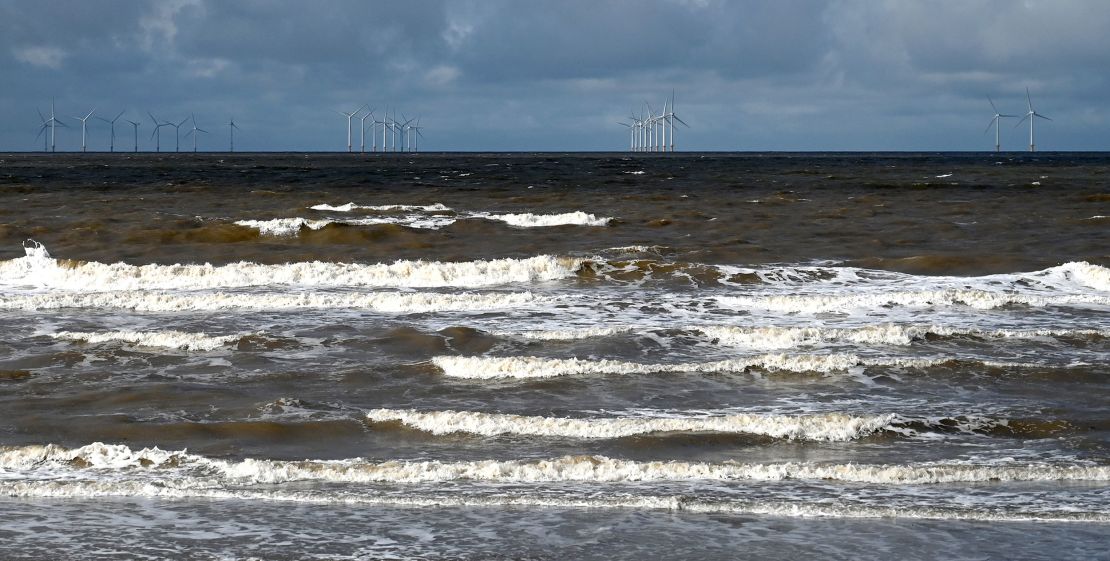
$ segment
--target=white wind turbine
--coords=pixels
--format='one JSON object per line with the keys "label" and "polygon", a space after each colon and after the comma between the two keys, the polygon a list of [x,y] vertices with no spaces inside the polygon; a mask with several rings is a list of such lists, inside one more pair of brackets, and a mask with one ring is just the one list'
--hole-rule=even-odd
{"label": "white wind turbine", "polygon": [[352,134],[353,126],[352,124],[353,118],[363,111],[363,107],[361,105],[357,110],[349,113],[347,112],[339,111],[339,113],[347,117],[348,122],[347,139],[347,144],[348,152],[352,152]]}
{"label": "white wind turbine", "polygon": [[149,111],[148,114],[154,124],[154,130],[151,137],[152,139],[156,139],[156,152],[160,152],[160,129],[164,126],[172,126],[172,124],[167,122],[159,122]]}
{"label": "white wind turbine", "polygon": [[421,130],[423,127],[420,126],[420,119],[418,116],[416,125],[409,128],[415,133],[413,136],[413,152],[419,152],[419,138],[423,136]]}
{"label": "white wind turbine", "polygon": [[233,116],[228,123],[229,129],[229,137],[230,141],[229,150],[230,152],[234,152],[234,131],[240,128],[235,124]]}
{"label": "white wind turbine", "polygon": [[669,122],[670,132],[670,150],[672,153],[675,149],[675,144],[674,140],[676,128],[673,121],[676,121],[689,129],[689,125],[679,118],[674,112],[674,92],[672,89],[672,94],[669,105],[670,105],[670,110],[664,109],[664,119]]}
{"label": "white wind turbine", "polygon": [[[361,125],[360,130],[360,152],[365,153],[366,125],[366,120],[373,117],[374,108],[372,109],[362,116],[360,122]],[[371,131],[371,137],[373,137],[373,131]],[[373,121],[370,122],[373,124]]]}
{"label": "white wind turbine", "polygon": [[208,131],[201,129],[197,126],[195,118],[195,114],[191,114],[192,125],[192,129],[187,132],[186,136],[192,135],[193,139],[193,152],[196,153],[197,151],[197,139],[198,133],[203,133],[208,134]]}
{"label": "white wind turbine", "polygon": [[65,123],[56,118],[55,109],[55,103],[53,98],[51,104],[51,117],[43,122],[50,124],[50,152],[56,152],[56,127],[59,125],[63,127],[69,127]]}
{"label": "white wind turbine", "polygon": [[110,120],[102,117],[98,117],[98,119],[110,124],[111,128],[110,139],[111,137],[110,146],[110,152],[114,152],[114,141],[115,135],[114,130],[114,126],[117,120],[122,116],[125,110],[118,113],[116,117]]}
{"label": "white wind turbine", "polygon": [[984,133],[985,134],[990,130],[992,126],[995,128],[996,135],[995,136],[995,151],[1000,153],[1000,139],[999,132],[1000,122],[1002,118],[1016,118],[1016,115],[1003,114],[999,113],[992,99],[988,95],[988,100],[995,113]]}
{"label": "white wind turbine", "polygon": [[138,136],[137,131],[140,124],[139,122],[132,121],[128,119],[124,120],[133,125],[134,131],[134,152],[138,153]]}
{"label": "white wind turbine", "polygon": [[72,117],[73,119],[81,121],[82,127],[82,139],[81,146],[82,152],[86,152],[86,123],[88,119],[92,116],[95,111],[95,108],[84,117]]}
{"label": "white wind turbine", "polygon": [[1034,127],[1034,122],[1036,118],[1041,118],[1049,121],[1053,120],[1036,112],[1032,105],[1028,87],[1027,88],[1027,101],[1028,111],[1022,119],[1015,126],[1015,128],[1027,119],[1029,120],[1030,128],[1029,152],[1035,152]]}
{"label": "white wind turbine", "polygon": [[175,129],[175,152],[179,152],[180,144],[179,145],[180,137],[180,127],[185,124],[188,120],[188,118],[184,118],[181,122],[176,124],[171,122],[167,123],[168,126],[173,126]]}

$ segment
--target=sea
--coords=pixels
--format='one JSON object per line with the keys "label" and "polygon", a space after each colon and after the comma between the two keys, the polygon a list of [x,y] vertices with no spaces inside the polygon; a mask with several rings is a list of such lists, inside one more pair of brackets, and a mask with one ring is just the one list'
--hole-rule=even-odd
{"label": "sea", "polygon": [[0,560],[341,560],[1110,559],[1110,153],[887,153],[117,154],[0,154]]}

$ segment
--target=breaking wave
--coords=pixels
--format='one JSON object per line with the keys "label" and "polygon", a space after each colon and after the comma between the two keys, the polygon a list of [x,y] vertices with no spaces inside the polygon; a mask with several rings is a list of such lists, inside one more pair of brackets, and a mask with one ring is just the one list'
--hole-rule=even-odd
{"label": "breaking wave", "polygon": [[614,218],[606,217],[600,217],[580,211],[567,213],[557,214],[536,214],[530,213],[510,214],[474,213],[473,217],[504,222],[511,226],[522,228],[559,226],[568,225],[595,226],[608,226]]}
{"label": "breaking wave", "polygon": [[106,293],[0,295],[0,310],[39,310],[73,308],[121,309],[152,312],[244,310],[333,309],[362,309],[385,313],[423,313],[511,308],[535,301],[536,297],[531,292],[501,293],[475,293],[469,292],[445,294],[439,293],[382,292],[363,294],[318,292],[254,294],[216,292],[212,293],[185,294],[143,291],[122,291]]}
{"label": "breaking wave", "polygon": [[435,216],[410,215],[391,217],[374,217],[350,219],[326,219],[284,218],[265,220],[245,220],[235,221],[236,225],[258,229],[260,234],[264,235],[289,237],[298,235],[302,229],[319,230],[332,225],[363,226],[393,224],[405,227],[420,229],[439,229],[453,224],[456,219],[450,216]]}
{"label": "breaking wave", "polygon": [[402,204],[380,205],[359,205],[353,202],[349,202],[345,204],[336,206],[325,203],[319,204],[309,207],[311,210],[342,212],[350,212],[354,210],[365,210],[385,212],[391,212],[395,211],[408,212],[418,211],[423,212],[452,212],[452,209],[442,204],[438,203],[427,205],[408,205]]}
{"label": "breaking wave", "polygon": [[734,414],[707,416],[658,417],[577,418],[531,416],[463,411],[431,411],[376,409],[368,412],[366,417],[372,422],[398,422],[410,427],[435,434],[467,433],[488,436],[508,434],[586,439],[611,439],[644,434],[674,432],[709,432],[750,434],[790,440],[847,441],[857,439],[887,428],[897,418],[894,414],[859,416],[836,413],[813,415],[768,415]]}
{"label": "breaking wave", "polygon": [[307,480],[361,483],[422,483],[464,480],[500,483],[681,481],[688,480],[748,480],[773,481],[797,479],[903,485],[1013,481],[1110,481],[1110,465],[999,462],[992,464],[934,462],[910,465],[829,464],[794,462],[766,464],[726,461],[718,463],[674,461],[634,461],[595,455],[568,456],[539,460],[405,461],[399,460],[372,462],[361,459],[288,461],[249,459],[237,461],[214,459],[179,451],[166,451],[156,448],[133,450],[125,445],[96,443],[72,450],[53,445],[0,448],[0,468],[8,472],[0,481],[0,490],[13,492],[12,475],[23,479],[62,474],[101,476],[107,472],[169,473],[167,484],[187,486],[187,481],[173,482],[184,471],[194,470],[224,483],[236,485],[276,484]]}
{"label": "breaking wave", "polygon": [[50,334],[53,338],[62,340],[83,342],[95,344],[110,342],[120,342],[138,346],[177,349],[193,351],[212,351],[226,346],[242,339],[244,335],[212,336],[201,333],[193,333],[169,330],[145,332],[122,330],[106,332],[76,332],[66,331]]}
{"label": "breaking wave", "polygon": [[1110,305],[1110,296],[1091,294],[1021,294],[971,289],[946,289],[933,291],[906,291],[871,293],[794,295],[720,296],[715,298],[720,305],[731,308],[755,308],[787,313],[801,313],[806,314],[853,311],[892,307],[926,308],[940,306],[966,306],[981,310],[996,309],[1014,305],[1041,307],[1063,305]]}
{"label": "breaking wave", "polygon": [[270,265],[242,262],[218,266],[209,264],[133,265],[120,262],[112,263],[60,261],[51,257],[42,246],[29,247],[25,257],[0,262],[0,285],[87,291],[92,287],[97,291],[126,290],[183,290],[220,289],[280,285],[308,287],[476,287],[512,283],[529,283],[556,280],[573,276],[584,260],[543,255],[522,259],[500,259],[459,262],[411,261],[376,264],[335,263],[314,261]]}
{"label": "breaking wave", "polygon": [[[431,362],[448,377],[475,379],[527,379],[579,375],[623,375],[669,373],[719,373],[744,372],[753,368],[767,371],[810,372],[826,373],[875,366],[925,368],[953,362],[950,358],[921,359],[901,358],[873,358],[844,353],[818,355],[802,355],[768,354],[744,358],[695,363],[657,364],[638,363],[613,360],[586,360],[575,358],[437,356]],[[992,366],[1026,366],[1018,364],[991,363]]]}

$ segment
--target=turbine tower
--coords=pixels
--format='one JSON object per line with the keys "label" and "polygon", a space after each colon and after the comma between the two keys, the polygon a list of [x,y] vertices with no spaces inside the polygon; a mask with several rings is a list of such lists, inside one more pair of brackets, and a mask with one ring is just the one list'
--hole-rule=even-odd
{"label": "turbine tower", "polygon": [[117,120],[122,116],[125,110],[118,113],[116,117],[110,120],[102,117],[97,117],[98,119],[110,124],[111,130],[110,152],[114,152],[114,141],[115,135],[114,130],[114,126]]}
{"label": "turbine tower", "polygon": [[193,152],[196,153],[197,151],[197,139],[198,133],[203,133],[208,134],[208,131],[201,129],[196,125],[195,114],[191,114],[192,125],[192,129],[187,132],[186,136],[192,135],[193,139]]}
{"label": "turbine tower", "polygon": [[56,126],[69,127],[65,123],[56,118],[55,109],[55,103],[52,97],[51,106],[51,118],[45,121],[50,127],[50,152],[56,152]]}
{"label": "turbine tower", "polygon": [[156,139],[156,152],[160,152],[160,131],[161,127],[166,126],[171,126],[171,123],[165,122],[160,122],[151,114],[153,113],[147,112],[151,119],[154,124],[154,130],[151,137],[152,139]]}
{"label": "turbine tower", "polygon": [[137,153],[138,151],[138,136],[137,131],[140,124],[139,122],[132,121],[128,119],[124,120],[133,125],[134,131],[134,152]]}
{"label": "turbine tower", "polygon": [[1000,120],[1003,118],[1015,118],[1018,116],[999,113],[992,99],[988,95],[988,100],[995,113],[984,133],[989,132],[992,126],[995,128],[996,135],[995,136],[995,151],[1000,153],[1000,141],[999,134]]}
{"label": "turbine tower", "polygon": [[234,131],[239,128],[235,123],[232,116],[228,124],[229,128],[229,137],[230,141],[229,150],[230,152],[234,152]]}
{"label": "turbine tower", "polygon": [[82,127],[82,139],[81,146],[82,152],[86,152],[86,123],[88,119],[92,116],[95,111],[95,108],[84,117],[72,117],[73,119],[81,121]]}
{"label": "turbine tower", "polygon": [[1034,127],[1034,122],[1036,118],[1041,118],[1049,121],[1053,120],[1036,112],[1031,103],[1031,99],[1028,87],[1027,88],[1027,101],[1028,111],[1022,119],[1015,126],[1015,128],[1027,119],[1029,120],[1030,131],[1029,152],[1035,152]]}
{"label": "turbine tower", "polygon": [[188,120],[188,118],[184,118],[180,123],[171,123],[173,122],[165,123],[169,126],[173,126],[175,129],[175,152],[179,152],[180,144],[179,145],[180,137],[180,127],[185,124]]}
{"label": "turbine tower", "polygon": [[[668,112],[665,108],[664,114],[665,112],[664,118],[670,121],[677,121],[689,129],[689,125],[680,119],[674,112],[674,90],[672,90],[672,94],[670,102],[670,109]],[[670,151],[675,152],[675,144],[674,140],[675,134],[675,127],[673,122],[670,122]]]}
{"label": "turbine tower", "polygon": [[[373,117],[373,108],[369,111],[360,118],[360,153],[365,153],[366,125],[366,120]],[[373,138],[373,131],[371,131],[371,135]],[[370,122],[373,124],[373,121]]]}
{"label": "turbine tower", "polygon": [[339,113],[347,117],[348,123],[347,139],[347,143],[348,153],[352,152],[352,121],[355,116],[362,112],[363,108],[361,106],[355,111],[350,113],[339,111]]}

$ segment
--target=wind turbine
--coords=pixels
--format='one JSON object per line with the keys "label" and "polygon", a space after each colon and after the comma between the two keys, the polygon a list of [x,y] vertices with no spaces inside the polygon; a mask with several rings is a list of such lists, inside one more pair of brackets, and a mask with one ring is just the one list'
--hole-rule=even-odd
{"label": "wind turbine", "polygon": [[86,152],[86,123],[88,119],[92,116],[95,111],[95,108],[84,117],[72,117],[73,119],[81,121],[82,127],[82,145],[81,143],[82,152]]}
{"label": "wind turbine", "polygon": [[124,120],[133,125],[134,131],[134,152],[138,153],[138,138],[137,131],[140,124],[139,122],[132,121],[128,119]]}
{"label": "wind turbine", "polygon": [[417,125],[410,127],[415,133],[413,139],[414,152],[419,152],[419,138],[423,136],[421,130],[423,127],[419,126],[420,122],[420,118],[417,118]]}
{"label": "wind turbine", "polygon": [[106,119],[102,117],[98,117],[98,119],[110,124],[111,126],[111,133],[110,152],[114,152],[114,126],[116,121],[122,116],[125,110],[118,113],[116,117],[110,120]]}
{"label": "wind turbine", "polygon": [[1003,118],[1016,118],[1016,115],[1000,114],[992,100],[988,95],[988,100],[995,113],[984,133],[988,132],[992,126],[995,128],[996,133],[995,144],[996,152],[1000,152],[1000,143],[999,134],[1000,120]]}
{"label": "wind turbine", "polygon": [[65,123],[56,118],[55,111],[55,103],[52,97],[51,106],[51,118],[43,121],[50,125],[50,152],[56,152],[56,126],[60,125],[63,127],[69,127]]}
{"label": "wind turbine", "polygon": [[170,126],[173,124],[166,122],[160,122],[151,114],[153,113],[147,112],[151,119],[154,124],[154,130],[151,137],[152,139],[156,139],[156,152],[160,152],[160,131],[161,127],[166,126]]}
{"label": "wind turbine", "polygon": [[179,152],[180,144],[179,145],[180,137],[180,128],[184,123],[188,121],[188,118],[184,118],[181,122],[176,124],[171,122],[167,123],[168,126],[173,126],[175,129],[175,152]]}
{"label": "wind turbine", "polygon": [[1032,105],[1028,87],[1027,88],[1027,101],[1028,111],[1022,119],[1015,126],[1015,128],[1027,119],[1029,120],[1030,128],[1030,135],[1029,152],[1035,152],[1034,129],[1034,124],[1035,118],[1041,118],[1049,121],[1053,120],[1036,112]]}
{"label": "wind turbine", "polygon": [[[664,118],[670,121],[676,121],[689,128],[689,125],[680,119],[674,112],[674,90],[672,90],[672,94],[670,102],[670,108],[669,113],[665,108],[665,113]],[[670,122],[670,129],[671,130],[670,137],[670,151],[674,153],[675,147],[674,139],[675,135],[675,127],[673,122]]]}
{"label": "wind turbine", "polygon": [[348,152],[352,152],[352,121],[355,116],[362,112],[363,108],[361,106],[355,111],[350,113],[339,111],[339,113],[347,117],[348,121],[347,144]]}
{"label": "wind turbine", "polygon": [[[360,118],[360,154],[365,152],[366,124],[366,118],[373,118],[373,108]],[[373,130],[370,135],[373,137]],[[373,121],[370,122],[373,124]]]}
{"label": "wind turbine", "polygon": [[239,128],[234,122],[233,116],[228,123],[229,128],[230,148],[229,152],[234,152],[234,130]]}
{"label": "wind turbine", "polygon": [[203,133],[208,134],[208,131],[198,128],[196,124],[195,118],[195,114],[191,114],[192,123],[193,125],[192,129],[187,132],[186,136],[192,135],[193,139],[193,152],[196,153],[197,151],[197,139],[198,133]]}
{"label": "wind turbine", "polygon": [[409,149],[411,150],[411,140],[409,137],[411,130],[410,124],[414,119],[407,119],[402,112],[402,119],[406,119],[400,127],[400,137],[401,141],[400,146],[402,152],[406,152],[406,141],[409,145]]}

